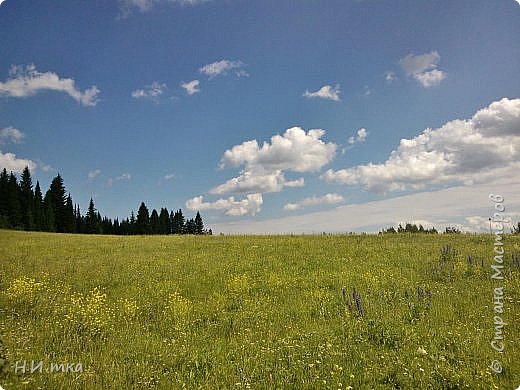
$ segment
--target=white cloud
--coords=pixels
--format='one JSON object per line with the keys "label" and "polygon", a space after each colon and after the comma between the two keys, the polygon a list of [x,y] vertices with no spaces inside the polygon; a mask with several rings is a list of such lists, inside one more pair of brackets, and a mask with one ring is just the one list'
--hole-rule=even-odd
{"label": "white cloud", "polygon": [[247,219],[239,221],[212,223],[213,232],[245,234],[280,233],[309,233],[363,231],[370,232],[377,232],[384,228],[395,225],[400,221],[428,221],[428,226],[434,225],[440,232],[447,226],[462,226],[464,231],[477,231],[484,232],[489,228],[488,219],[494,211],[493,205],[488,198],[489,193],[500,194],[504,196],[508,216],[520,215],[520,184],[515,175],[507,179],[500,179],[492,183],[453,187],[436,191],[424,192],[387,199],[356,204],[342,205],[331,210],[307,213],[302,215],[262,220]]}
{"label": "white cloud", "polygon": [[243,165],[245,168],[238,177],[233,178],[209,191],[213,194],[238,193],[255,193],[278,192],[287,187],[300,187],[304,185],[304,179],[300,178],[296,180],[289,181],[285,179],[284,171],[303,172],[310,172],[317,171],[332,160],[335,154],[337,145],[323,142],[320,138],[326,133],[322,129],[313,129],[306,132],[297,126],[287,130],[284,134],[271,137],[271,142],[266,142],[260,147],[256,140],[247,141],[226,150],[219,164],[220,168],[238,167]]}
{"label": "white cloud", "polygon": [[181,83],[181,87],[185,89],[188,95],[192,95],[201,91],[199,86],[200,84],[199,80],[192,80],[192,81],[185,83]]}
{"label": "white cloud", "polygon": [[336,101],[341,101],[339,96],[341,92],[340,89],[340,85],[336,84],[333,88],[331,85],[326,85],[322,87],[317,91],[313,92],[306,90],[303,96],[309,98],[319,98],[331,100]]}
{"label": "white cloud", "polygon": [[48,90],[63,92],[67,94],[83,106],[95,106],[98,101],[98,96],[99,90],[95,85],[82,92],[76,88],[74,80],[69,78],[60,78],[56,73],[50,72],[41,73],[37,71],[35,65],[32,64],[25,67],[21,66],[12,66],[9,73],[9,78],[4,82],[0,82],[0,96],[17,97],[28,97],[33,96],[41,91]]}
{"label": "white cloud", "polygon": [[241,77],[248,76],[248,74],[243,68],[245,64],[241,61],[221,60],[204,66],[199,69],[199,72],[206,75],[210,78],[213,78],[220,75],[226,75],[229,71],[234,70],[237,77]]}
{"label": "white cloud", "polygon": [[284,209],[289,211],[296,210],[300,209],[304,207],[317,205],[324,204],[335,204],[343,202],[344,200],[343,196],[339,194],[333,193],[329,193],[319,197],[315,196],[309,197],[302,200],[298,202],[292,203],[287,203],[284,207]]}
{"label": "white cloud", "polygon": [[164,92],[167,88],[166,84],[155,81],[151,84],[146,86],[142,89],[134,90],[131,94],[132,97],[136,99],[146,99],[151,100],[157,103],[159,98]]}
{"label": "white cloud", "polygon": [[0,144],[4,144],[8,142],[11,142],[17,144],[21,143],[25,137],[25,134],[21,131],[11,126],[1,129],[0,132]]}
{"label": "white cloud", "polygon": [[277,192],[281,191],[285,187],[300,187],[304,185],[304,179],[302,178],[292,181],[286,181],[284,174],[281,170],[267,171],[259,169],[255,169],[242,172],[240,176],[231,179],[209,191],[210,194],[243,193],[249,193],[256,192],[260,193]]}
{"label": "white cloud", "polygon": [[93,170],[88,172],[88,179],[91,180],[92,180],[101,174],[101,170],[97,169]]}
{"label": "white cloud", "polygon": [[247,170],[260,167],[267,171],[276,170],[290,170],[296,172],[308,172],[317,171],[332,160],[336,151],[337,145],[333,143],[327,143],[321,140],[326,131],[319,129],[312,129],[307,132],[299,127],[294,127],[289,129],[282,135],[275,135],[271,137],[271,142],[264,142],[260,148],[256,140],[247,141],[239,145],[235,145],[230,149],[225,151],[220,163],[221,168],[241,166],[239,165],[245,165]]}
{"label": "white cloud", "polygon": [[348,142],[348,144],[352,145],[356,143],[364,142],[366,139],[368,135],[368,133],[366,129],[365,128],[361,128],[357,131],[356,136],[356,137],[353,136],[349,137]]}
{"label": "white cloud", "polygon": [[226,199],[220,199],[214,202],[204,202],[203,196],[194,197],[186,202],[186,207],[190,210],[194,211],[217,210],[224,211],[224,214],[231,216],[238,216],[251,215],[253,216],[261,210],[261,206],[263,202],[262,194],[258,193],[253,194],[248,194],[243,200],[236,200],[233,196]]}
{"label": "white cloud", "polygon": [[389,71],[385,72],[385,80],[389,82],[391,82],[397,79],[396,73],[392,71]]}
{"label": "white cloud", "polygon": [[37,164],[31,160],[27,159],[21,159],[17,158],[15,154],[11,153],[2,153],[0,150],[0,170],[5,168],[8,172],[13,171],[11,172],[21,173],[26,166],[30,169],[31,172],[35,170],[37,166]]}
{"label": "white cloud", "polygon": [[437,51],[432,51],[432,52],[420,55],[416,55],[410,54],[400,60],[399,63],[406,75],[412,77],[421,84],[425,88],[436,86],[440,84],[440,82],[446,78],[446,73],[436,68],[440,60],[440,56]]}
{"label": "white cloud", "polygon": [[114,182],[119,181],[125,180],[129,180],[131,179],[131,175],[128,173],[123,173],[123,174],[114,178],[109,178],[108,180],[108,184],[109,186],[113,185]]}
{"label": "white cloud", "polygon": [[145,12],[150,10],[154,5],[162,3],[169,3],[183,5],[189,5],[193,6],[210,0],[120,0],[120,8],[122,12],[123,16],[127,16],[133,9],[137,9],[140,12]]}
{"label": "white cloud", "polygon": [[413,189],[419,189],[438,184],[445,184],[486,182],[510,175],[516,175],[520,166],[520,99],[510,99],[504,98],[479,111],[470,120],[453,120],[437,129],[427,129],[413,139],[402,139],[397,149],[393,151],[384,163],[377,164],[371,163],[337,171],[329,170],[321,176],[325,181],[351,185],[359,185],[375,192],[382,192]]}
{"label": "white cloud", "polygon": [[164,177],[164,180],[171,180],[176,178],[176,174],[172,173],[168,173],[170,174],[166,174]]}

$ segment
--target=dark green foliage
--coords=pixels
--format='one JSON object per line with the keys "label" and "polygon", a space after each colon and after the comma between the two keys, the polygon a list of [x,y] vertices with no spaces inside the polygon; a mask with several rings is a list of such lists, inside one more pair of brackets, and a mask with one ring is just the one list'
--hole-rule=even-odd
{"label": "dark green foliage", "polygon": [[170,234],[171,232],[170,219],[167,208],[161,208],[161,210],[159,216],[159,230],[158,234]]}
{"label": "dark green foliage", "polygon": [[136,233],[139,234],[149,234],[150,230],[150,220],[148,208],[146,206],[144,202],[142,202],[139,208],[137,216],[136,227]]}
{"label": "dark green foliage", "polygon": [[159,216],[155,208],[153,210],[150,217],[150,230],[151,234],[158,234],[160,233]]}
{"label": "dark green foliage", "polygon": [[34,230],[34,196],[32,186],[32,181],[29,169],[26,166],[23,171],[21,176],[20,187],[20,201],[22,217],[22,224],[25,230]]}
{"label": "dark green foliage", "polygon": [[199,212],[197,212],[194,222],[195,224],[195,234],[203,234],[204,230],[204,226],[203,221],[201,217]]}
{"label": "dark green foliage", "polygon": [[49,190],[51,194],[50,200],[52,204],[54,211],[54,216],[56,227],[56,232],[66,232],[65,223],[67,213],[66,208],[66,193],[62,177],[58,174],[52,181]]}
{"label": "dark green foliage", "polygon": [[132,210],[130,217],[120,221],[116,219],[112,220],[107,217],[102,217],[91,198],[86,214],[82,217],[79,205],[74,205],[71,195],[66,193],[63,179],[59,174],[53,179],[43,198],[39,182],[37,181],[33,192],[32,177],[27,166],[23,171],[19,182],[13,172],[9,174],[5,168],[0,173],[0,228],[7,229],[19,229],[54,232],[72,233],[129,235],[136,234],[212,234],[211,229],[205,230],[202,218],[198,211],[195,218],[186,220],[181,209],[174,212],[169,213],[167,208],[161,208],[159,214],[155,208],[150,215],[145,203],[141,203],[136,217]]}
{"label": "dark green foliage", "polygon": [[410,223],[406,223],[405,227],[403,227],[400,223],[397,228],[391,227],[384,229],[380,232],[380,234],[384,234],[405,233],[419,233],[436,234],[439,232],[434,228],[436,227],[433,227],[429,229],[425,229],[421,224],[418,226],[415,224]]}

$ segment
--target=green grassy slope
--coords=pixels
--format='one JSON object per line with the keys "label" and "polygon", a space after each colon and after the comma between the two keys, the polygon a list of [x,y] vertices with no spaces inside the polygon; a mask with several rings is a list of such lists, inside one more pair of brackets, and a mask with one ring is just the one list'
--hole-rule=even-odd
{"label": "green grassy slope", "polygon": [[[445,235],[325,236],[168,236],[128,237],[69,235],[0,231],[0,357],[4,358],[0,383],[5,389],[136,389],[217,388],[380,389],[480,389],[513,389],[520,384],[520,269],[511,263],[511,253],[520,253],[520,237],[506,237],[505,281],[492,280],[493,237],[488,236]],[[494,334],[493,287],[504,286],[505,353],[498,354],[489,346]],[[74,363],[64,372],[50,372],[53,363]],[[497,358],[504,366],[502,374],[493,373],[489,366]],[[351,289],[359,292],[363,315],[359,314]],[[30,372],[32,362],[43,362],[42,371]],[[451,249],[442,255],[440,249],[448,243]],[[24,360],[26,364],[25,374],[20,371]]]}

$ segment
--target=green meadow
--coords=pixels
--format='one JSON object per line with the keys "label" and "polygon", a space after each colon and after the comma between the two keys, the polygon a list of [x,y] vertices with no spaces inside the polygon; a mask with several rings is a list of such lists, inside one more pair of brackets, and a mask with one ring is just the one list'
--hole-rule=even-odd
{"label": "green meadow", "polygon": [[[0,385],[5,389],[323,389],[515,389],[520,383],[520,268],[512,256],[520,254],[520,237],[508,235],[504,240],[504,280],[492,280],[494,238],[489,235],[440,235],[418,234],[366,235],[234,236],[102,236],[0,231]],[[489,345],[495,335],[494,317],[498,315],[507,323],[502,329],[504,353],[497,352]],[[496,287],[503,287],[503,313],[494,313],[493,294]],[[502,373],[495,373],[490,366],[495,359],[502,364]]]}

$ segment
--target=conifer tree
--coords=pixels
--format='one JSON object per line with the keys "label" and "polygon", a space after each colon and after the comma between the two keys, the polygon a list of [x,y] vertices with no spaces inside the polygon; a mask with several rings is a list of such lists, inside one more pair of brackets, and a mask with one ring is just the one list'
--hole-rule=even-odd
{"label": "conifer tree", "polygon": [[54,216],[56,228],[56,232],[65,232],[66,216],[66,193],[62,177],[59,174],[52,180],[49,191],[51,192],[54,212]]}
{"label": "conifer tree", "polygon": [[72,233],[76,232],[76,224],[74,212],[74,208],[72,200],[70,193],[69,193],[68,197],[67,197],[64,216],[64,232]]}
{"label": "conifer tree", "polygon": [[34,214],[33,207],[34,209],[32,182],[31,175],[28,167],[26,166],[23,171],[21,176],[20,187],[20,201],[22,217],[22,224],[25,230],[34,230]]}
{"label": "conifer tree", "polygon": [[204,230],[204,226],[202,218],[199,212],[197,212],[194,222],[195,224],[195,234],[203,234]]}
{"label": "conifer tree", "polygon": [[137,216],[136,225],[136,233],[139,234],[148,234],[150,230],[150,221],[149,212],[144,202],[142,202],[139,208]]}
{"label": "conifer tree", "polygon": [[17,181],[16,176],[11,172],[8,183],[8,214],[10,226],[13,228],[22,227],[22,213],[20,201],[21,196],[20,193],[20,188]]}
{"label": "conifer tree", "polygon": [[8,228],[10,224],[8,218],[9,214],[8,195],[8,190],[9,176],[5,167],[0,174],[0,227]]}
{"label": "conifer tree", "polygon": [[34,218],[34,226],[35,230],[39,231],[43,230],[44,216],[44,209],[43,204],[42,193],[40,187],[39,182],[37,181],[34,192],[33,202]]}
{"label": "conifer tree", "polygon": [[167,208],[161,208],[161,210],[159,216],[159,233],[162,234],[169,234],[171,233],[170,220]]}
{"label": "conifer tree", "polygon": [[153,234],[159,234],[159,216],[156,209],[153,209],[151,214],[150,217],[150,233]]}

